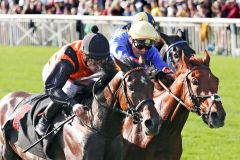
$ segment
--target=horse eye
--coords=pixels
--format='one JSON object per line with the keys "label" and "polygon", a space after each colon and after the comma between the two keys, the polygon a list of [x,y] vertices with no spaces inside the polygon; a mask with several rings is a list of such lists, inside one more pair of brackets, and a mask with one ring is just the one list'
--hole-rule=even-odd
{"label": "horse eye", "polygon": [[173,54],[174,58],[179,58],[178,53],[175,53]]}
{"label": "horse eye", "polygon": [[195,78],[192,79],[192,84],[195,85],[199,85],[199,83],[197,79]]}
{"label": "horse eye", "polygon": [[131,75],[130,75],[126,77],[127,82],[128,81],[132,81],[132,79]]}
{"label": "horse eye", "polygon": [[133,84],[130,83],[128,86],[129,90],[133,90],[134,89]]}

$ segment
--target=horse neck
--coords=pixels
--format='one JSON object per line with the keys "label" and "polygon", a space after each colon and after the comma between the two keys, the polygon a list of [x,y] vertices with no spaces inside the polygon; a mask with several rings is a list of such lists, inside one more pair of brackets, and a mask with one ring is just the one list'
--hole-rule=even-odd
{"label": "horse neck", "polygon": [[120,84],[121,78],[121,74],[117,74],[109,83],[103,90],[102,92],[97,95],[97,101],[95,97],[94,99],[92,109],[93,115],[94,117],[92,122],[96,129],[97,129],[106,135],[113,135],[119,133],[120,133],[120,125],[124,116],[113,110],[112,107],[120,107],[118,106],[114,106],[115,104],[115,96],[114,96],[118,90]]}
{"label": "horse neck", "polygon": [[[176,107],[178,103],[178,101],[171,95],[166,91],[164,91],[164,92],[154,99],[157,106],[158,106],[157,109],[160,115],[163,120],[167,120],[172,112],[173,112]],[[180,99],[184,96],[184,75],[182,74],[180,74],[176,79],[172,85],[171,85],[169,89],[172,93],[174,95]]]}

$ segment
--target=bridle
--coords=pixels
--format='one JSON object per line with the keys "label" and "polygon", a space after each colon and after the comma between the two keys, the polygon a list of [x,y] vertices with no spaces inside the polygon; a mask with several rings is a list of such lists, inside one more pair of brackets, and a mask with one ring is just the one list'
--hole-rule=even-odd
{"label": "bridle", "polygon": [[[146,69],[143,67],[137,67],[130,70],[124,74],[122,80],[121,78],[121,83],[118,87],[118,88],[115,93],[112,92],[110,87],[108,87],[111,92],[113,97],[113,101],[112,106],[114,107],[106,107],[105,104],[101,104],[103,103],[99,101],[97,96],[96,95],[94,91],[95,85],[93,87],[93,95],[97,102],[100,106],[105,108],[114,110],[115,111],[125,115],[128,116],[132,117],[133,121],[134,124],[141,123],[142,121],[142,119],[140,115],[139,116],[139,111],[145,104],[152,103],[154,106],[154,101],[151,99],[145,99],[141,101],[141,102],[136,105],[135,106],[127,93],[127,89],[126,80],[125,82],[126,77],[130,75],[131,73],[144,70]],[[116,107],[116,103],[117,105],[119,103],[117,98],[117,94],[122,86],[123,88],[123,93],[126,99],[126,101],[128,105],[127,110],[125,111],[121,109]]]}
{"label": "bridle", "polygon": [[[221,102],[221,100],[220,96],[216,93],[205,95],[197,95],[193,93],[193,91],[190,86],[190,80],[188,79],[188,75],[192,73],[195,70],[203,69],[208,70],[210,71],[209,67],[203,66],[196,66],[194,67],[186,73],[184,80],[187,90],[187,92],[189,95],[191,101],[193,105],[193,108],[189,110],[196,113],[202,117],[208,118],[212,107],[215,101],[216,102]],[[209,99],[207,98],[211,98],[212,102],[211,106],[210,106],[208,111],[207,112],[203,112],[201,113],[200,105],[198,105],[200,101],[198,100],[201,99]]]}
{"label": "bridle", "polygon": [[168,65],[173,67],[170,69],[176,69],[172,66],[174,66],[174,61],[172,57],[170,55],[170,49],[179,44],[187,43],[185,44],[189,43],[188,42],[184,40],[179,40],[181,41],[178,41],[174,43],[169,46],[167,44],[167,48],[164,54],[165,56],[166,54],[167,58],[166,57]]}
{"label": "bridle", "polygon": [[[221,100],[217,93],[205,95],[198,95],[194,94],[192,89],[190,86],[190,81],[188,77],[193,71],[201,69],[205,69],[210,71],[209,67],[203,66],[195,66],[185,74],[184,78],[184,82],[185,86],[187,89],[186,95],[188,94],[192,103],[193,107],[191,107],[187,105],[179,98],[172,93],[163,83],[159,80],[160,85],[176,100],[179,104],[178,107],[180,104],[190,111],[196,113],[201,117],[203,117],[208,118],[211,111],[212,105],[213,107],[214,102],[221,102]],[[201,112],[200,103],[199,99],[209,99],[207,98],[211,98],[212,102],[211,106],[210,106],[208,111],[206,112]],[[178,108],[177,106],[175,110],[179,109]],[[176,111],[173,112],[176,113]],[[172,117],[171,119],[173,119]]]}

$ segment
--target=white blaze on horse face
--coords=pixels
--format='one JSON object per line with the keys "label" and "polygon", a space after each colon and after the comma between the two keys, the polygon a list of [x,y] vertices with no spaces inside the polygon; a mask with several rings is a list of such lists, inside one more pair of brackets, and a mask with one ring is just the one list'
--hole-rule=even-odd
{"label": "white blaze on horse face", "polygon": [[140,78],[141,83],[145,84],[146,86],[147,84],[147,82],[145,77],[141,76],[141,80]]}

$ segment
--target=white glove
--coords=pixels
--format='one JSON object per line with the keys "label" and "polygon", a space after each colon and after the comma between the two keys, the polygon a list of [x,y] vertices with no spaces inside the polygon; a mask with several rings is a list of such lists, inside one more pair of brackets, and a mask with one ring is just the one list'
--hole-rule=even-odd
{"label": "white glove", "polygon": [[72,109],[74,114],[79,117],[84,116],[82,115],[86,114],[85,110],[84,109],[84,105],[80,104],[76,104],[72,106],[74,107]]}

